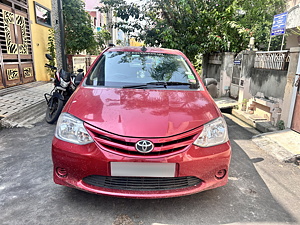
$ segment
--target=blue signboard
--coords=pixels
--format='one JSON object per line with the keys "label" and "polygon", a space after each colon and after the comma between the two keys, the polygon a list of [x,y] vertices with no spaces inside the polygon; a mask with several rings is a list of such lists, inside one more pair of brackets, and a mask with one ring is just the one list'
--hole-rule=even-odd
{"label": "blue signboard", "polygon": [[285,13],[279,14],[274,16],[272,28],[271,32],[271,36],[281,35],[285,34],[286,25],[287,17],[288,13],[286,11]]}
{"label": "blue signboard", "polygon": [[234,65],[241,65],[241,60],[234,60]]}

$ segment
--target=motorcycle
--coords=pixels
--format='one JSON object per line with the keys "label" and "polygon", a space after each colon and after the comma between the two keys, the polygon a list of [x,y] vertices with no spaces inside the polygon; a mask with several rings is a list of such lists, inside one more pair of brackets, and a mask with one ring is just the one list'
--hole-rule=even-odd
{"label": "motorcycle", "polygon": [[[64,106],[70,97],[76,89],[76,88],[80,83],[84,75],[83,70],[84,69],[81,69],[77,70],[77,74],[67,72],[63,70],[57,71],[57,67],[47,64],[45,64],[45,67],[52,69],[55,73],[54,86],[53,90],[49,93],[45,93],[44,96],[46,100],[47,104],[46,117],[46,122],[50,124],[52,124],[56,122]],[[46,53],[46,57],[48,60],[52,60],[52,59],[51,55],[47,54]]]}

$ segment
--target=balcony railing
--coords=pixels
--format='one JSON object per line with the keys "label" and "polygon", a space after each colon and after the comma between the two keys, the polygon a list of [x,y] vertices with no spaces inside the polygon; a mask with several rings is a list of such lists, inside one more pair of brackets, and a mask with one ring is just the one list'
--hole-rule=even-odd
{"label": "balcony railing", "polygon": [[286,51],[280,51],[256,52],[255,62],[254,67],[257,68],[263,69],[280,70],[287,70],[290,59],[289,51],[285,50]]}

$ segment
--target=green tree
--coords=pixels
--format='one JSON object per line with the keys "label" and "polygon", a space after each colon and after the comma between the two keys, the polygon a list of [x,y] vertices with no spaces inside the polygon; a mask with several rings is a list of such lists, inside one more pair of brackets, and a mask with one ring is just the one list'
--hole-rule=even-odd
{"label": "green tree", "polygon": [[[235,6],[240,13],[236,16],[236,19],[241,26],[248,28],[250,32],[250,36],[255,37],[256,43],[256,47],[261,50],[267,50],[270,36],[270,31],[272,26],[273,20],[274,15],[284,12],[285,8],[285,1],[281,0],[265,0],[267,1],[259,0],[250,0],[246,1],[242,0],[235,0]],[[282,36],[272,37],[271,50],[276,50],[280,49],[281,42],[282,40]]]}
{"label": "green tree", "polygon": [[97,32],[95,36],[96,41],[98,46],[99,46],[101,50],[102,49],[106,47],[108,43],[108,41],[112,39],[112,37],[109,31],[105,29],[101,29],[101,31]]}
{"label": "green tree", "polygon": [[66,54],[75,54],[85,50],[88,52],[92,51],[96,48],[96,44],[90,18],[88,14],[84,9],[85,3],[81,0],[63,0],[63,14],[64,20],[65,32]]}
{"label": "green tree", "polygon": [[[52,66],[55,66],[55,60],[56,56],[55,47],[55,36],[54,38],[55,33],[54,29],[50,28],[52,29],[49,29],[48,41],[48,45],[47,50],[51,56],[52,58],[52,60],[47,60],[49,61],[48,64]],[[51,77],[54,77],[54,70],[49,68],[47,68],[47,70]]]}
{"label": "green tree", "polygon": [[159,46],[178,49],[182,51],[192,60],[200,53],[229,51],[238,52],[247,48],[251,36],[254,36],[258,42],[257,45],[267,44],[273,17],[276,13],[281,13],[283,8],[283,0],[250,0],[246,1],[240,0],[154,0],[145,1],[143,5],[139,5],[132,3],[128,4],[123,0],[102,0],[105,6],[100,9],[103,11],[114,10],[116,16],[121,18],[124,21],[114,24],[125,32],[139,32],[138,38],[144,40],[146,44],[153,46]]}

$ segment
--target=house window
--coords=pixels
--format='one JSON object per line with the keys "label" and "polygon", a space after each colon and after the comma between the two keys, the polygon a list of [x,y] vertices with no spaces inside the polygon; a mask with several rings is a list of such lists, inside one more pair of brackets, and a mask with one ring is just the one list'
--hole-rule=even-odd
{"label": "house window", "polygon": [[34,2],[35,10],[36,23],[42,25],[49,27],[52,27],[51,20],[51,11],[45,7],[36,2]]}

